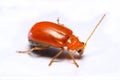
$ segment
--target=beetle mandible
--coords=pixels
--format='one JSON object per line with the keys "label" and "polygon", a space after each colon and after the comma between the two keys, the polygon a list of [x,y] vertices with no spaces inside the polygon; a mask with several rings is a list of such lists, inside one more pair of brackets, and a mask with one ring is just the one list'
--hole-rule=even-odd
{"label": "beetle mandible", "polygon": [[23,51],[18,51],[18,53],[26,53],[31,52],[35,50],[43,50],[49,48],[51,46],[57,48],[61,48],[61,49],[51,60],[49,64],[49,66],[53,63],[54,59],[58,57],[64,50],[64,47],[67,47],[67,51],[69,55],[73,60],[73,61],[76,66],[76,67],[80,67],[79,66],[75,60],[74,56],[72,55],[74,54],[71,54],[70,50],[74,50],[80,54],[77,56],[81,57],[88,41],[91,37],[95,31],[96,29],[102,21],[104,19],[105,15],[105,13],[93,30],[85,42],[78,41],[80,40],[73,34],[72,30],[69,29],[63,25],[59,23],[59,19],[57,19],[57,23],[55,23],[47,21],[39,22],[34,25],[30,30],[28,34],[28,39],[32,46],[33,45],[36,47],[29,49],[31,50]]}

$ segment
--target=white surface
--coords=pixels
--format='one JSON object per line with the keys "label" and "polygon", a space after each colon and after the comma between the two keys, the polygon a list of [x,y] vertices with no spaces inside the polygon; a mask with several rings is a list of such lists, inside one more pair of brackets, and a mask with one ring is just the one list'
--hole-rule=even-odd
{"label": "white surface", "polygon": [[[119,21],[120,17],[119,4],[119,0],[64,0],[11,0],[1,0],[0,3],[0,79],[2,80],[9,79],[13,80],[14,79],[19,80],[17,79],[24,80],[33,80],[37,79],[46,80],[79,80],[92,79],[96,80],[107,79],[113,80],[120,79],[119,75],[120,75],[120,41],[120,36],[119,38],[120,30],[120,25]],[[56,18],[60,17],[60,23],[64,24],[65,25],[69,28],[73,30],[74,34],[79,37],[81,41],[85,41],[85,40],[104,13],[106,13],[106,17],[105,18],[93,36],[88,43],[84,53],[84,58],[80,60],[76,60],[80,66],[79,68],[76,68],[74,64],[72,64],[72,60],[68,60],[66,59],[59,62],[54,62],[51,67],[47,67],[50,60],[50,58],[44,57],[34,58],[30,56],[27,54],[20,54],[16,53],[16,50],[26,50],[29,43],[28,44],[27,38],[27,34],[29,30],[36,22],[41,21],[47,20],[48,21],[56,22]]]}

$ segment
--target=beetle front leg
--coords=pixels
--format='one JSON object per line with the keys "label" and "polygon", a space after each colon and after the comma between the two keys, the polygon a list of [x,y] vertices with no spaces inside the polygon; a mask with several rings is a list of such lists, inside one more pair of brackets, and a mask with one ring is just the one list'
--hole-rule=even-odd
{"label": "beetle front leg", "polygon": [[49,67],[53,62],[55,58],[57,58],[61,53],[62,55],[62,53],[64,50],[64,48],[62,48],[51,60],[49,64]]}
{"label": "beetle front leg", "polygon": [[68,53],[73,60],[73,61],[77,68],[78,66],[79,68],[79,66],[75,60],[74,56],[71,54],[69,50],[68,49]]}
{"label": "beetle front leg", "polygon": [[43,50],[48,48],[49,46],[45,47],[35,47],[25,51],[17,51],[17,53],[27,53],[31,52],[35,50]]}

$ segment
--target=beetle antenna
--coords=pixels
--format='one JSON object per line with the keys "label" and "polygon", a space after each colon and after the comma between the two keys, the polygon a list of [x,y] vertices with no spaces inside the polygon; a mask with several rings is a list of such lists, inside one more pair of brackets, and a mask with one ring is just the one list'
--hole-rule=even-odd
{"label": "beetle antenna", "polygon": [[85,43],[85,46],[83,47],[85,47],[88,41],[91,37],[100,24],[106,15],[104,14],[103,16],[97,24],[87,39]]}

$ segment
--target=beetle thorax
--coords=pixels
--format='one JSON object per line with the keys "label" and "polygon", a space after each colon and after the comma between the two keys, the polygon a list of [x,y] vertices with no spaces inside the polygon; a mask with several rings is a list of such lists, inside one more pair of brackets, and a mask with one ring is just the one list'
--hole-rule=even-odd
{"label": "beetle thorax", "polygon": [[82,42],[80,42],[78,38],[76,36],[72,35],[68,38],[66,45],[67,46],[69,50],[77,50],[81,47],[83,46]]}

